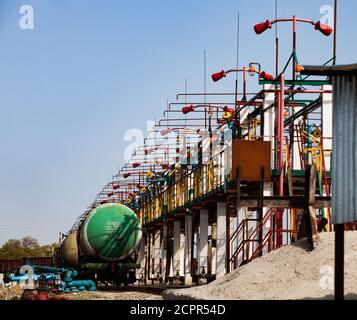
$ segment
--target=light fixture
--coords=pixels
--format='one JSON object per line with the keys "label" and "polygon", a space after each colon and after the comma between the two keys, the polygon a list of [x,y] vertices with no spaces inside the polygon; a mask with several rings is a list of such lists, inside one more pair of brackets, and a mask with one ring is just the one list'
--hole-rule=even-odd
{"label": "light fixture", "polygon": [[230,108],[226,106],[223,108],[224,112],[234,113],[236,111],[232,108]]}
{"label": "light fixture", "polygon": [[248,70],[248,74],[252,77],[256,74],[254,73],[257,73],[256,69],[251,65],[250,66]]}
{"label": "light fixture", "polygon": [[190,105],[192,106],[186,106],[182,108],[182,112],[183,114],[187,114],[193,111],[194,111],[195,107],[194,109],[194,106]]}
{"label": "light fixture", "polygon": [[275,77],[274,76],[269,74],[264,71],[259,74],[259,78],[267,81],[271,81],[275,79]]}
{"label": "light fixture", "polygon": [[320,31],[323,35],[328,36],[330,36],[333,31],[333,29],[331,26],[323,24],[320,21],[315,23],[316,22],[310,21],[312,20],[296,19],[295,17],[291,19],[282,19],[272,20],[274,21],[267,20],[264,22],[255,25],[254,28],[255,33],[259,35],[266,31],[267,29],[271,29],[273,24],[275,24],[281,22],[291,21],[295,23],[298,22],[303,22],[312,24],[316,30]]}
{"label": "light fixture", "polygon": [[315,30],[316,30],[320,31],[323,35],[328,36],[330,36],[333,31],[333,28],[331,26],[323,24],[320,21],[315,24]]}
{"label": "light fixture", "polygon": [[116,190],[120,188],[121,187],[117,184],[115,184],[111,187],[115,190]]}
{"label": "light fixture", "polygon": [[109,197],[113,196],[114,194],[114,192],[108,192],[107,195]]}
{"label": "light fixture", "polygon": [[223,109],[223,113],[222,118],[225,120],[230,120],[232,118],[233,114],[235,111],[235,110],[226,106]]}
{"label": "light fixture", "polygon": [[160,131],[160,133],[162,136],[166,136],[168,134],[172,132],[173,131],[169,128],[165,129],[164,129]]}
{"label": "light fixture", "polygon": [[216,82],[220,80],[224,77],[226,77],[226,73],[223,69],[222,71],[215,73],[211,75],[213,81]]}
{"label": "light fixture", "polygon": [[135,168],[139,167],[141,164],[138,162],[136,162],[132,164],[132,167]]}
{"label": "light fixture", "polygon": [[265,22],[257,24],[254,27],[254,32],[255,30],[256,34],[260,34],[264,32],[268,29],[271,29],[272,28],[272,24],[271,21],[267,20]]}
{"label": "light fixture", "polygon": [[297,64],[295,70],[296,68],[296,72],[299,73],[304,70],[304,67],[301,65]]}
{"label": "light fixture", "polygon": [[147,149],[144,151],[145,155],[148,155],[155,151],[155,148],[150,148],[148,149]]}
{"label": "light fixture", "polygon": [[127,173],[123,174],[123,176],[125,179],[131,176],[131,173]]}
{"label": "light fixture", "polygon": [[152,171],[149,171],[146,175],[147,179],[153,179],[155,175],[154,174]]}

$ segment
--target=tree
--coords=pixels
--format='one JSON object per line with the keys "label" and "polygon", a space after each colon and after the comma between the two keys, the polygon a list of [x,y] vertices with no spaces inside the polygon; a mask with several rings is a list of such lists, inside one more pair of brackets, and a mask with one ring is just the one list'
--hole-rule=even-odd
{"label": "tree", "polygon": [[0,248],[0,257],[7,259],[20,259],[24,256],[24,252],[21,241],[22,240],[10,239]]}
{"label": "tree", "polygon": [[27,236],[20,240],[14,239],[8,240],[0,249],[0,258],[5,259],[17,259],[39,257],[51,257],[58,246],[56,243],[40,246],[37,240],[31,236]]}
{"label": "tree", "polygon": [[21,240],[22,244],[22,246],[24,249],[33,250],[38,250],[40,246],[39,245],[37,239],[34,238],[30,236],[26,236]]}

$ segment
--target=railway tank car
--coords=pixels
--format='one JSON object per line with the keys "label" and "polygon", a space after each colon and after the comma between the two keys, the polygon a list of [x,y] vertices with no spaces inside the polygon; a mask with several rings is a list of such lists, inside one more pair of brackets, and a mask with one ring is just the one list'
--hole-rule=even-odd
{"label": "railway tank car", "polygon": [[68,234],[55,254],[55,264],[58,266],[65,266],[74,268],[78,270],[81,277],[84,277],[99,281],[113,281],[126,284],[135,282],[135,272],[138,248],[140,244],[142,236],[140,221],[134,212],[129,208],[124,205],[115,203],[101,205],[93,209],[80,219],[78,226],[72,229]]}

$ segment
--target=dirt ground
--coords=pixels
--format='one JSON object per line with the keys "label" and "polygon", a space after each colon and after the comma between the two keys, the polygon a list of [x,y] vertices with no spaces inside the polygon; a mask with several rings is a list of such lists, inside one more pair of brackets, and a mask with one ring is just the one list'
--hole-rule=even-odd
{"label": "dirt ground", "polygon": [[[83,292],[63,294],[57,297],[61,297],[66,300],[162,300],[162,296],[160,295],[153,294],[141,292],[122,291],[118,292],[102,291],[98,291],[94,292]],[[0,287],[0,300],[21,300],[21,294],[17,293],[11,292],[8,288]]]}
{"label": "dirt ground", "polygon": [[148,294],[150,293],[136,292],[125,291],[119,292],[97,291],[95,292],[90,292],[72,293],[65,295],[71,300],[162,300],[162,296],[160,295]]}
{"label": "dirt ground", "polygon": [[[212,299],[245,300],[292,299],[334,299],[334,233],[322,233],[318,245],[313,251],[307,251],[307,241],[302,241],[276,250],[241,267],[221,278],[207,285],[187,289],[175,290],[166,290],[163,294],[164,299]],[[346,299],[357,299],[357,231],[345,232],[345,291]]]}
{"label": "dirt ground", "polygon": [[21,295],[22,294],[18,294],[11,291],[7,288],[4,288],[4,287],[0,285],[0,300],[16,300],[20,299]]}

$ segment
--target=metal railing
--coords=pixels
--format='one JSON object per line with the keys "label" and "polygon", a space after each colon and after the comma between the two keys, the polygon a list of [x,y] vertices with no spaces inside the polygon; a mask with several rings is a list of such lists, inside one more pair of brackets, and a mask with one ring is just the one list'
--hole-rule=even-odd
{"label": "metal railing", "polygon": [[[269,252],[277,249],[280,247],[276,244],[276,240],[280,234],[286,234],[289,236],[296,236],[297,231],[288,229],[277,229],[275,221],[278,209],[274,208],[270,208],[266,213],[260,223],[258,219],[246,219],[242,220],[230,239],[230,248],[233,253],[229,259],[232,270],[253,260],[254,259],[263,255],[265,249]],[[249,224],[256,221],[257,225],[250,233]],[[258,244],[255,247],[254,244]],[[236,244],[236,248],[234,248]]]}
{"label": "metal railing", "polygon": [[223,150],[217,154],[206,164],[192,166],[190,170],[186,165],[175,169],[174,176],[174,181],[166,185],[162,190],[153,192],[142,198],[137,210],[142,224],[146,224],[151,222],[178,209],[183,209],[188,206],[199,200],[203,197],[221,188],[231,180],[231,173],[225,174],[225,166],[224,159],[225,155]]}

